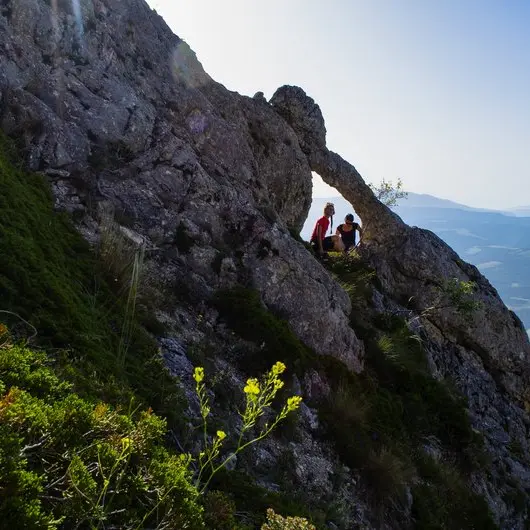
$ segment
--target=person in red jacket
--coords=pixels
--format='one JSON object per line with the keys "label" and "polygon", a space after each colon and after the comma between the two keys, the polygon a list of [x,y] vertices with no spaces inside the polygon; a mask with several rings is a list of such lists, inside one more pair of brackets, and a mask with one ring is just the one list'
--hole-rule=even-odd
{"label": "person in red jacket", "polygon": [[[310,242],[316,254],[322,257],[328,250],[333,250],[342,251],[343,247],[338,236],[326,236],[326,233],[330,225],[330,220],[335,212],[333,203],[326,203],[322,217],[317,220],[311,238]],[[331,221],[331,227],[332,225],[332,219]],[[336,248],[339,246],[342,248]]]}

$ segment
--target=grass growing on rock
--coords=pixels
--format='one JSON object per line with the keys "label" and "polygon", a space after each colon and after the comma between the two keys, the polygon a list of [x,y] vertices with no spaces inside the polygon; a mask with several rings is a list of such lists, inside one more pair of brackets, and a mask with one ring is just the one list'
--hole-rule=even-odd
{"label": "grass growing on rock", "polygon": [[[469,488],[464,478],[469,472],[487,465],[481,437],[472,429],[467,413],[465,400],[430,375],[422,343],[410,332],[404,319],[375,314],[371,306],[373,287],[380,285],[372,270],[356,255],[331,257],[327,266],[350,295],[352,302],[351,325],[366,346],[365,371],[359,375],[350,373],[343,364],[333,358],[318,356],[298,340],[285,322],[270,313],[262,303],[258,292],[241,287],[219,292],[214,302],[222,318],[233,331],[243,338],[260,346],[249,353],[243,364],[266,363],[276,358],[284,360],[290,367],[294,363],[298,375],[309,369],[314,369],[325,375],[331,387],[331,394],[323,402],[310,404],[317,407],[328,438],[345,464],[359,471],[367,491],[367,500],[373,502],[374,512],[382,517],[396,517],[407,503],[407,490],[412,493],[412,513],[415,528],[496,528],[484,499]],[[431,444],[440,452],[440,459],[425,466],[425,447]],[[444,496],[438,503],[428,498],[430,494]]]}
{"label": "grass growing on rock", "polygon": [[242,338],[255,343],[259,346],[259,354],[251,354],[250,358],[241,360],[243,365],[252,366],[252,371],[263,371],[277,361],[282,361],[297,373],[313,362],[315,354],[297,338],[290,328],[287,322],[275,316],[263,305],[258,291],[241,286],[237,286],[231,289],[218,291],[212,302],[228,326]]}
{"label": "grass growing on rock", "polygon": [[[0,136],[0,185],[3,191],[0,195],[0,310],[15,312],[37,329],[39,344],[59,350],[56,367],[75,384],[75,389],[84,395],[105,399],[117,403],[133,400],[143,402],[167,417],[171,425],[178,424],[183,404],[177,387],[161,363],[156,345],[137,322],[132,323],[130,343],[126,359],[119,362],[118,356],[122,328],[126,313],[127,295],[121,297],[114,293],[100,264],[86,243],[74,228],[67,214],[54,211],[53,200],[47,183],[41,175],[27,172],[17,166],[16,157],[8,140]],[[16,323],[15,317],[5,314],[0,315],[11,326]]]}
{"label": "grass growing on rock", "polygon": [[[433,378],[428,370],[427,359],[421,340],[410,331],[404,319],[396,316],[376,314],[370,308],[374,278],[358,256],[353,255],[349,264],[342,256],[328,266],[343,283],[352,285],[350,296],[352,303],[351,323],[357,334],[364,342],[366,351],[365,370],[359,377],[334,367],[326,373],[335,381],[330,399],[321,409],[321,417],[327,424],[331,438],[346,464],[358,469],[375,494],[377,504],[390,501],[390,507],[403,499],[405,487],[412,488],[412,513],[416,528],[496,528],[485,500],[470,489],[464,478],[467,474],[488,464],[481,436],[472,429],[466,408],[466,401],[443,382]],[[437,462],[426,455],[425,450],[430,444],[441,455]],[[429,500],[429,495],[442,496],[438,501]],[[342,373],[342,380],[336,381],[336,373]]]}

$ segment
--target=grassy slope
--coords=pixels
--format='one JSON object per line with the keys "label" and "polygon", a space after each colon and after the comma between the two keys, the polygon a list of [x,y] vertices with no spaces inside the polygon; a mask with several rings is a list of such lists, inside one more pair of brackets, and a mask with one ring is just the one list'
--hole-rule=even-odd
{"label": "grassy slope", "polygon": [[[17,167],[8,141],[0,139],[0,227],[0,310],[14,312],[37,328],[39,344],[57,349],[59,366],[82,394],[109,400],[116,403],[128,403],[132,398],[167,416],[171,426],[178,422],[182,404],[177,387],[164,368],[158,358],[156,345],[139,326],[134,326],[133,338],[124,363],[118,359],[120,334],[125,316],[126,297],[117,296],[110,288],[94,254],[73,227],[67,215],[55,212],[49,187],[42,176],[26,172]],[[0,317],[12,327],[18,322],[15,316],[3,313]]]}

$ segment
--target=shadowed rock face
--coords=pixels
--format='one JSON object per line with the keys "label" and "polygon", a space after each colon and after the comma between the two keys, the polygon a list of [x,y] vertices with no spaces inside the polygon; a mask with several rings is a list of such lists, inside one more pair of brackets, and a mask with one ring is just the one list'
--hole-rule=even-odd
{"label": "shadowed rock face", "polygon": [[465,281],[475,281],[477,286],[477,299],[484,304],[471,318],[465,319],[452,308],[430,310],[428,318],[452,341],[476,352],[487,369],[494,373],[498,383],[521,403],[529,400],[530,361],[530,346],[527,335],[519,319],[505,307],[495,290],[474,266],[464,263],[452,249],[430,231],[409,227],[394,213],[378,200],[353,166],[326,148],[324,119],[318,105],[299,87],[285,86],[277,90],[271,100],[272,106],[291,126],[296,133],[301,147],[307,157],[312,170],[318,173],[326,183],[336,188],[353,206],[361,218],[366,232],[364,253],[376,269],[386,293],[398,302],[405,302],[411,298],[419,312],[436,304],[444,280],[455,278]]}
{"label": "shadowed rock face", "polygon": [[[503,304],[496,291],[476,267],[462,261],[456,253],[432,232],[405,225],[399,217],[378,201],[355,168],[337,154],[329,151],[325,144],[325,124],[318,105],[298,87],[284,86],[277,90],[271,100],[272,106],[292,127],[313,171],[317,172],[326,183],[336,188],[361,217],[366,235],[360,252],[374,267],[382,284],[381,302],[377,309],[382,312],[396,311],[407,314],[402,308],[413,306],[416,314],[421,316],[412,320],[411,326],[421,339],[430,358],[433,376],[452,380],[468,401],[472,423],[484,436],[485,446],[492,458],[491,475],[477,474],[472,481],[474,489],[484,495],[503,528],[524,528],[525,522],[513,510],[502,491],[508,475],[526,491],[530,490],[530,446],[528,442],[530,398],[530,348],[528,336],[520,320]],[[467,315],[457,312],[454,305],[442,296],[446,282],[454,278],[463,281],[473,281],[476,285],[475,300],[481,303],[480,308]],[[509,448],[512,443],[522,449],[515,459]]]}
{"label": "shadowed rock face", "polygon": [[[259,290],[265,303],[288,319],[296,333],[319,353],[335,355],[353,369],[360,371],[363,347],[349,326],[350,299],[300,243],[293,240],[288,229],[300,231],[311,204],[311,170],[294,132],[263,98],[248,98],[229,91],[209,78],[189,47],[169,30],[164,21],[141,0],[83,0],[80,17],[76,17],[70,1],[4,0],[0,16],[0,37],[3,47],[0,57],[0,122],[2,129],[19,141],[31,169],[43,171],[50,177],[58,206],[83,217],[80,228],[91,242],[98,238],[97,210],[114,211],[117,220],[127,225],[128,233],[143,236],[163,296],[171,300],[176,287],[183,284],[197,300],[207,298],[216,289],[242,282]],[[176,234],[184,234],[193,242],[190,248],[178,247]]]}

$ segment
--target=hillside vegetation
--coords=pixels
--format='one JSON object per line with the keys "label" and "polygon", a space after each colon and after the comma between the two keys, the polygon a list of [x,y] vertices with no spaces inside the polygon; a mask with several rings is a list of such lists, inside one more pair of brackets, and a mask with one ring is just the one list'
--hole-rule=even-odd
{"label": "hillside vegetation", "polygon": [[[321,529],[330,521],[341,526],[340,510],[328,502],[304,498],[304,491],[289,490],[288,478],[283,490],[273,493],[256,484],[251,467],[221,473],[212,483],[212,491],[201,497],[193,484],[189,457],[172,449],[165,433],[187,428],[186,404],[179,386],[162,365],[155,340],[128,310],[128,283],[115,285],[99,254],[88,247],[65,214],[54,212],[52,197],[43,176],[22,171],[9,144],[2,139],[0,153],[0,275],[0,413],[0,519],[6,528],[258,528],[265,520],[266,509],[271,506],[285,515],[304,515]],[[236,338],[261,348],[249,348],[238,357],[239,369],[253,376],[277,361],[285,362],[300,378],[310,369],[318,371],[330,382],[331,394],[323,401],[308,404],[317,410],[322,426],[320,436],[331,443],[342,463],[359,473],[375,526],[393,519],[403,528],[432,529],[496,529],[485,501],[468,487],[467,475],[488,465],[479,436],[471,428],[463,400],[450,388],[430,376],[421,342],[411,334],[403,318],[378,316],[370,306],[371,292],[377,279],[358,257],[332,259],[328,267],[350,294],[353,306],[350,323],[367,347],[366,371],[360,375],[351,374],[339,361],[318,356],[296,338],[285,322],[265,309],[257,293],[245,286],[219,292],[211,302]],[[294,523],[270,514],[269,528],[299,528]],[[124,321],[130,337],[123,347]],[[37,334],[30,344],[26,343],[35,328]],[[127,274],[133,274],[133,258]]]}

